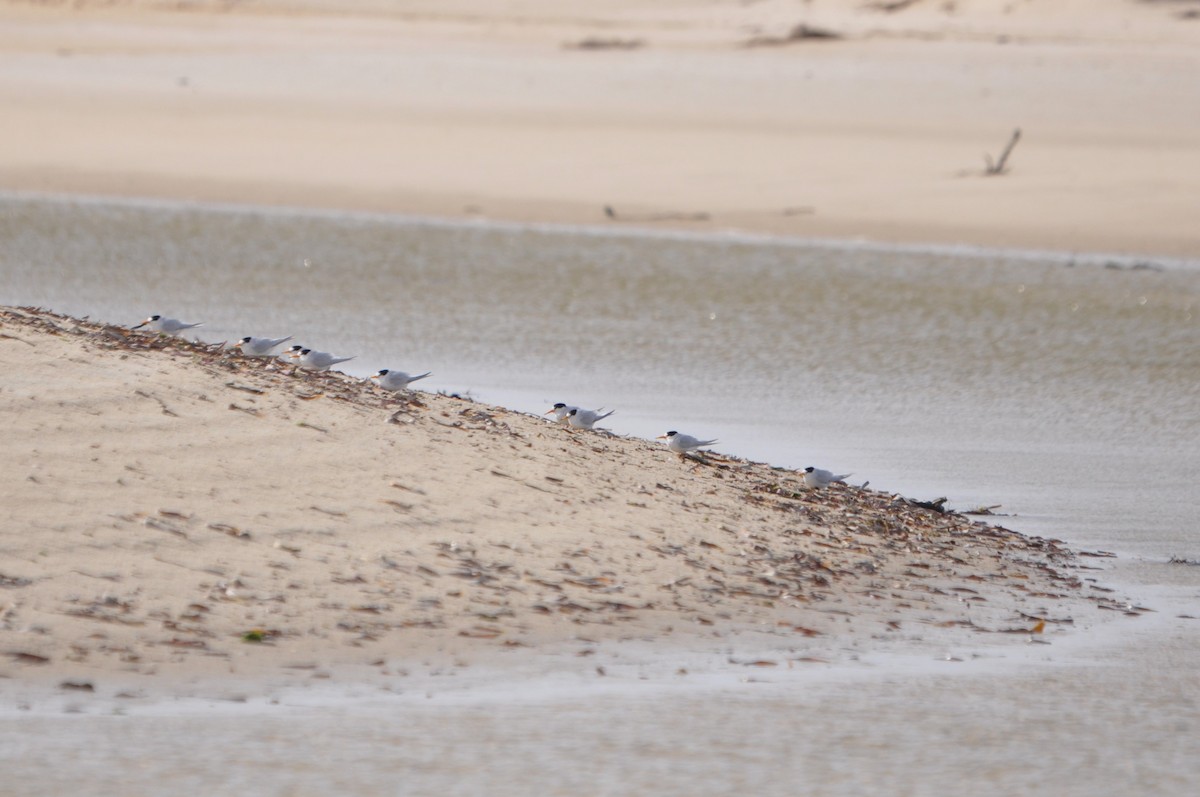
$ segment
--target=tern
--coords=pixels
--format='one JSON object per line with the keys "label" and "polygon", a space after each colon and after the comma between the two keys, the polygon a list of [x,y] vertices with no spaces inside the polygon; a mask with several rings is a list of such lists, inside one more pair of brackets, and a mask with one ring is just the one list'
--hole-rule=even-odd
{"label": "tern", "polygon": [[559,423],[568,423],[568,418],[571,411],[579,409],[577,407],[558,402],[543,415],[555,414],[555,420]]}
{"label": "tern", "polygon": [[368,378],[378,381],[379,386],[388,391],[394,392],[406,389],[411,382],[430,376],[431,372],[418,375],[410,375],[404,372],[386,369],[382,369]]}
{"label": "tern", "polygon": [[699,448],[716,443],[718,439],[700,440],[692,436],[672,430],[663,435],[659,435],[657,439],[666,439],[668,448],[682,457]]}
{"label": "tern", "polygon": [[149,317],[139,324],[133,327],[134,330],[144,327],[153,332],[175,335],[184,330],[194,328],[202,325],[202,323],[186,323],[176,319],[168,318],[156,314]]}
{"label": "tern", "polygon": [[283,343],[292,339],[291,336],[278,339],[263,338],[251,337],[247,336],[239,340],[238,345],[243,355],[251,357],[267,357],[272,355],[272,350]]}
{"label": "tern", "polygon": [[297,362],[303,368],[316,371],[326,371],[333,365],[354,359],[354,357],[337,357],[332,354],[298,346],[293,346],[289,351],[289,356]]}
{"label": "tern", "polygon": [[572,407],[567,413],[567,422],[572,428],[589,430],[593,429],[595,423],[613,414],[615,410],[600,415],[600,410],[593,411]]}
{"label": "tern", "polygon": [[816,468],[810,466],[805,469],[803,480],[805,485],[810,488],[821,488],[835,482],[841,482],[853,474],[849,473],[837,475],[830,471]]}

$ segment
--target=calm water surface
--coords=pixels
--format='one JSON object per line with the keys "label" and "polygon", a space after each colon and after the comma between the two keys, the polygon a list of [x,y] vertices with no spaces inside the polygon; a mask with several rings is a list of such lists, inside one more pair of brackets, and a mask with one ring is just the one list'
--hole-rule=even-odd
{"label": "calm water surface", "polygon": [[747,673],[721,639],[708,651],[657,650],[655,660],[617,649],[532,659],[543,671],[524,680],[488,677],[464,687],[476,667],[441,672],[413,662],[413,675],[381,684],[330,681],[331,694],[307,698],[305,689],[191,703],[116,698],[104,683],[95,698],[59,693],[43,700],[0,680],[0,790],[7,794],[155,794],[202,790],[268,794],[817,795],[1192,795],[1197,778],[1198,697],[1200,569],[1164,563],[1171,554],[1200,559],[1195,509],[1200,477],[1200,263],[1169,263],[1153,269],[1089,258],[805,244],[729,237],[636,234],[618,229],[544,230],[338,214],[0,197],[0,299],[130,325],[155,312],[204,323],[203,340],[290,334],[306,344],[356,357],[347,372],[364,376],[381,367],[435,371],[425,385],[540,414],[556,401],[613,408],[612,431],[651,438],[670,428],[721,439],[719,450],[781,465],[829,467],[913,497],[948,496],[957,508],[1001,503],[1009,527],[1122,553],[1111,579],[1160,611],[1100,632],[1069,635],[1050,646],[1018,646],[997,658],[972,639],[908,668],[890,660],[843,667]]}

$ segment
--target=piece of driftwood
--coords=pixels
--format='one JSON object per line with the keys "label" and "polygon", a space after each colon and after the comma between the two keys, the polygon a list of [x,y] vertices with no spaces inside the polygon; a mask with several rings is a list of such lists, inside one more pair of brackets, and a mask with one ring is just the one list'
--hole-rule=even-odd
{"label": "piece of driftwood", "polygon": [[905,10],[921,0],[878,0],[880,1],[866,3],[863,7],[864,9],[886,13],[893,13]]}
{"label": "piece of driftwood", "polygon": [[610,205],[606,205],[603,209],[607,218],[614,221],[645,222],[676,221],[707,221],[711,216],[705,212],[668,212],[633,215],[623,214],[619,216],[616,210]]}
{"label": "piece of driftwood", "polygon": [[911,505],[915,506],[942,514],[947,513],[944,505],[948,499],[944,496],[932,501],[921,501],[912,499],[908,500]]}
{"label": "piece of driftwood", "polygon": [[1004,174],[1007,170],[1006,163],[1011,153],[1021,136],[1021,132],[1020,128],[1016,128],[1013,132],[1012,136],[997,160],[993,163],[990,155],[986,154],[984,156],[986,164],[985,175],[991,176]]}
{"label": "piece of driftwood", "polygon": [[564,49],[585,50],[631,50],[638,49],[644,46],[644,41],[636,39],[604,38],[591,37],[563,44]]}

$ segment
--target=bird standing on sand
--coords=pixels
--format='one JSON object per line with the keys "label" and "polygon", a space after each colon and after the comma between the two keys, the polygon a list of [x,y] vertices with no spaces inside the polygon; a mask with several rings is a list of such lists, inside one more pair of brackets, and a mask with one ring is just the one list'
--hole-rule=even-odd
{"label": "bird standing on sand", "polygon": [[194,328],[203,325],[202,323],[186,323],[177,319],[167,318],[161,315],[156,314],[149,317],[139,324],[131,328],[133,331],[145,326],[149,331],[166,334],[175,335],[184,330]]}
{"label": "bird standing on sand", "polygon": [[589,430],[593,430],[595,423],[613,414],[615,410],[603,414],[599,414],[600,410],[595,411],[576,408],[571,408],[567,414],[567,421],[571,428]]}
{"label": "bird standing on sand", "polygon": [[666,439],[668,448],[682,457],[687,456],[697,449],[716,443],[718,439],[701,440],[689,435],[672,430],[656,439]]}
{"label": "bird standing on sand", "polygon": [[813,488],[823,488],[834,482],[842,482],[847,478],[854,474],[850,473],[836,475],[827,470],[820,469],[810,466],[805,469],[803,480],[806,487]]}
{"label": "bird standing on sand", "polygon": [[405,372],[387,369],[382,369],[368,378],[377,381],[380,387],[387,391],[394,392],[406,389],[411,382],[430,376],[431,372],[418,375],[410,375]]}
{"label": "bird standing on sand", "polygon": [[331,353],[317,351],[296,345],[289,350],[289,356],[296,361],[299,366],[313,371],[326,371],[333,365],[354,359],[354,357],[337,357]]}
{"label": "bird standing on sand", "polygon": [[289,336],[277,339],[251,337],[247,336],[239,340],[238,347],[243,355],[250,357],[267,357],[272,355],[272,350],[278,346],[293,338]]}

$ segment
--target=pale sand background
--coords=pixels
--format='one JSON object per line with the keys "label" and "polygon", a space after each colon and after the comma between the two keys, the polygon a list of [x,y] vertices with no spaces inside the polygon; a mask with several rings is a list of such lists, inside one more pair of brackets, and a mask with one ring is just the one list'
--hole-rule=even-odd
{"label": "pale sand background", "polygon": [[[821,236],[1195,256],[1200,199],[1200,20],[1187,17],[1200,3],[1111,1],[914,3],[892,14],[855,2],[586,2],[566,1],[314,2],[6,2],[0,5],[0,103],[5,110],[0,188],[348,208],[531,221],[605,222],[605,204],[631,222]],[[841,33],[845,39],[747,48],[749,39],[784,36],[800,22]],[[1016,126],[1024,131],[1005,176],[981,178],[984,152],[996,156]],[[579,49],[587,39],[640,43],[636,49]]]}

